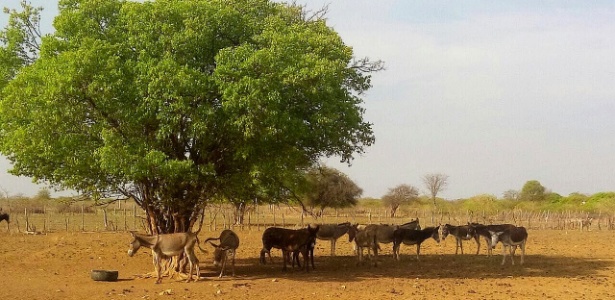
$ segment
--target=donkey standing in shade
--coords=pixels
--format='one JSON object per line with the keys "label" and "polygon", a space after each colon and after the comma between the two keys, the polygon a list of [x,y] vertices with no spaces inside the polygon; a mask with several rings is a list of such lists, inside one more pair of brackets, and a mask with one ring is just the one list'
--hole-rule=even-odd
{"label": "donkey standing in shade", "polygon": [[[349,230],[349,240],[350,242],[354,241],[356,246],[357,251],[356,251],[358,259],[357,265],[362,264],[363,262],[363,249],[366,248],[368,257],[370,258],[374,266],[377,266],[377,262],[378,252],[379,248],[376,235],[376,227],[371,227],[367,226],[360,229],[358,225],[353,225]],[[370,251],[373,251],[373,255],[374,256],[370,255]]]}
{"label": "donkey standing in shade", "polygon": [[427,227],[421,230],[401,228],[395,230],[394,235],[393,248],[394,256],[399,262],[400,258],[400,247],[402,243],[406,245],[416,245],[416,251],[417,261],[419,260],[420,250],[421,244],[426,240],[431,237],[438,243],[440,243],[440,226],[436,227]]}
{"label": "donkey standing in shade", "polygon": [[[208,238],[203,242],[205,243],[209,242],[215,248],[214,253],[214,266],[221,266],[221,272],[219,275],[219,279],[224,275],[229,254],[231,255],[232,271],[232,276],[235,277],[235,259],[236,251],[239,246],[239,239],[236,233],[231,230],[227,229],[223,230],[218,238]],[[217,245],[212,242],[210,241],[217,240],[221,243]]]}
{"label": "donkey standing in shade", "polygon": [[263,233],[262,239],[263,247],[260,253],[260,260],[261,264],[266,264],[266,255],[269,255],[270,263],[272,260],[270,251],[273,248],[281,249],[284,262],[282,270],[287,271],[287,262],[292,264],[292,256],[293,252],[298,251],[302,253],[305,263],[305,272],[309,271],[309,253],[310,247],[313,247],[317,232],[319,231],[319,226],[313,227],[309,225],[305,228],[296,230],[276,227],[268,227]]}
{"label": "donkey standing in shade", "polygon": [[467,224],[474,228],[474,239],[477,244],[477,250],[476,254],[478,255],[480,250],[480,237],[484,238],[487,244],[487,256],[492,256],[492,250],[493,248],[491,243],[492,239],[492,232],[500,232],[510,228],[514,228],[517,226],[510,224],[498,224],[486,225],[478,223],[469,223]]}
{"label": "donkey standing in shade", "polygon": [[133,239],[127,254],[131,257],[143,246],[151,249],[153,258],[153,262],[157,276],[157,284],[161,282],[161,267],[162,259],[183,254],[186,256],[190,264],[190,272],[186,282],[192,280],[193,267],[196,266],[196,277],[195,282],[199,280],[200,274],[199,262],[194,252],[194,246],[199,244],[197,234],[191,232],[166,234],[146,235],[131,232]]}
{"label": "donkey standing in shade", "polygon": [[377,224],[372,224],[365,226],[365,230],[369,232],[376,237],[376,245],[380,251],[381,249],[378,243],[383,243],[388,244],[393,242],[394,238],[394,231],[401,228],[404,229],[411,229],[416,230],[420,229],[419,221],[418,218],[410,222],[405,223],[401,225]]}
{"label": "donkey standing in shade", "polygon": [[352,226],[349,221],[344,223],[336,224],[326,224],[320,225],[320,228],[316,235],[316,238],[322,240],[329,240],[331,244],[331,256],[335,256],[336,241],[342,236],[348,232],[351,226]]}
{"label": "donkey standing in shade", "polygon": [[459,249],[461,249],[461,254],[463,254],[463,240],[475,239],[478,245],[478,249],[480,246],[480,241],[475,238],[475,228],[470,225],[466,225],[456,226],[448,224],[444,224],[442,228],[442,240],[445,240],[449,234],[454,236],[456,241],[456,250],[455,254],[458,254]]}
{"label": "donkey standing in shade", "polygon": [[515,227],[511,228],[507,228],[502,231],[491,231],[491,238],[492,236],[491,244],[494,249],[499,241],[503,243],[503,258],[501,264],[502,265],[506,264],[505,263],[507,247],[510,253],[512,265],[515,265],[514,258],[514,254],[518,245],[521,249],[521,255],[520,264],[523,265],[524,261],[525,252],[525,248],[528,236],[526,228],[522,227]]}

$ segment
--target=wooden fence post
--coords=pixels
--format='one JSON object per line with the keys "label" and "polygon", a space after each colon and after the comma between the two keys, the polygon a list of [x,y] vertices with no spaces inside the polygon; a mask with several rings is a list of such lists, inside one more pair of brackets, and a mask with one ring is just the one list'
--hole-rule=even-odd
{"label": "wooden fence post", "polygon": [[29,220],[28,216],[28,212],[27,208],[24,208],[25,218],[25,232],[29,232],[30,230]]}
{"label": "wooden fence post", "polygon": [[103,208],[103,221],[105,229],[106,230],[108,230],[108,219],[107,212],[106,208]]}
{"label": "wooden fence post", "polygon": [[81,214],[82,216],[82,226],[81,230],[84,231],[85,231],[85,213],[84,204],[82,204]]}
{"label": "wooden fence post", "polygon": [[47,217],[46,206],[43,206],[43,233],[47,234]]}
{"label": "wooden fence post", "polygon": [[251,211],[248,211],[248,231],[251,231]]}
{"label": "wooden fence post", "polygon": [[137,231],[136,227],[137,219],[137,211],[136,207],[137,207],[135,203],[133,206],[133,230]]}

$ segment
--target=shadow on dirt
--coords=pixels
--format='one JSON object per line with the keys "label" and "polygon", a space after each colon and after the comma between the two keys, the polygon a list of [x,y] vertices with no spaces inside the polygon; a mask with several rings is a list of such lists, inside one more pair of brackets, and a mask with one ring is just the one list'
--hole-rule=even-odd
{"label": "shadow on dirt", "polygon": [[[367,262],[363,265],[356,265],[357,260],[355,256],[315,257],[316,269],[307,273],[302,269],[288,267],[288,271],[282,271],[282,257],[275,257],[273,264],[260,265],[258,259],[238,259],[236,265],[236,277],[229,280],[247,280],[269,278],[280,278],[312,282],[342,282],[367,280],[375,278],[467,279],[499,278],[514,277],[536,277],[577,278],[587,276],[598,276],[599,271],[613,267],[614,261],[607,260],[535,255],[526,255],[524,266],[519,266],[519,256],[514,257],[516,265],[512,265],[508,257],[504,266],[500,266],[502,255],[496,255],[492,257],[471,255],[422,255],[419,263],[414,255],[404,255],[399,262],[394,260],[391,255],[379,256],[379,266],[375,267]],[[207,278],[216,277],[219,273],[210,267],[202,268],[202,275]]]}

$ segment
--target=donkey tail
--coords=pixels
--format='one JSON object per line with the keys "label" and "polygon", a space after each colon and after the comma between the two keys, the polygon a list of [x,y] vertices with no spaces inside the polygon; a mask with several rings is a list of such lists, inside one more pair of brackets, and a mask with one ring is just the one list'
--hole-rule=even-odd
{"label": "donkey tail", "polygon": [[218,238],[210,238],[212,237],[208,238],[203,242],[206,243],[210,241],[219,240],[220,240],[219,236]]}
{"label": "donkey tail", "polygon": [[209,252],[201,247],[201,244],[198,238],[198,236],[196,236],[196,244],[197,244],[200,251],[206,254],[209,253]]}

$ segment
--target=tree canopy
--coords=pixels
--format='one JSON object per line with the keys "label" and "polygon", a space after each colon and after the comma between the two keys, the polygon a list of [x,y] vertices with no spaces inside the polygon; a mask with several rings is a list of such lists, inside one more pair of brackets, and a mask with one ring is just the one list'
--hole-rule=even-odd
{"label": "tree canopy", "polygon": [[[383,68],[381,63],[353,57],[353,51],[319,15],[310,17],[302,7],[261,0],[162,0],[142,2],[122,1],[60,0],[58,16],[54,20],[55,33],[42,37],[38,57],[28,62],[18,60],[29,39],[28,26],[9,25],[4,32],[22,31],[22,35],[3,35],[2,56],[15,59],[2,60],[0,68],[14,71],[2,73],[6,83],[0,87],[0,150],[13,164],[13,173],[101,197],[131,197],[146,210],[152,232],[186,231],[191,227],[202,204],[216,197],[249,199],[254,195],[278,195],[303,175],[302,171],[324,156],[339,156],[346,163],[374,142],[371,124],[363,120],[362,93],[371,87],[369,73]],[[37,10],[31,10],[27,18],[34,21],[38,18]]]}
{"label": "tree canopy", "polygon": [[540,182],[536,180],[528,180],[524,185],[519,195],[519,199],[525,201],[540,201],[545,200],[546,196],[546,187],[542,186]]}

